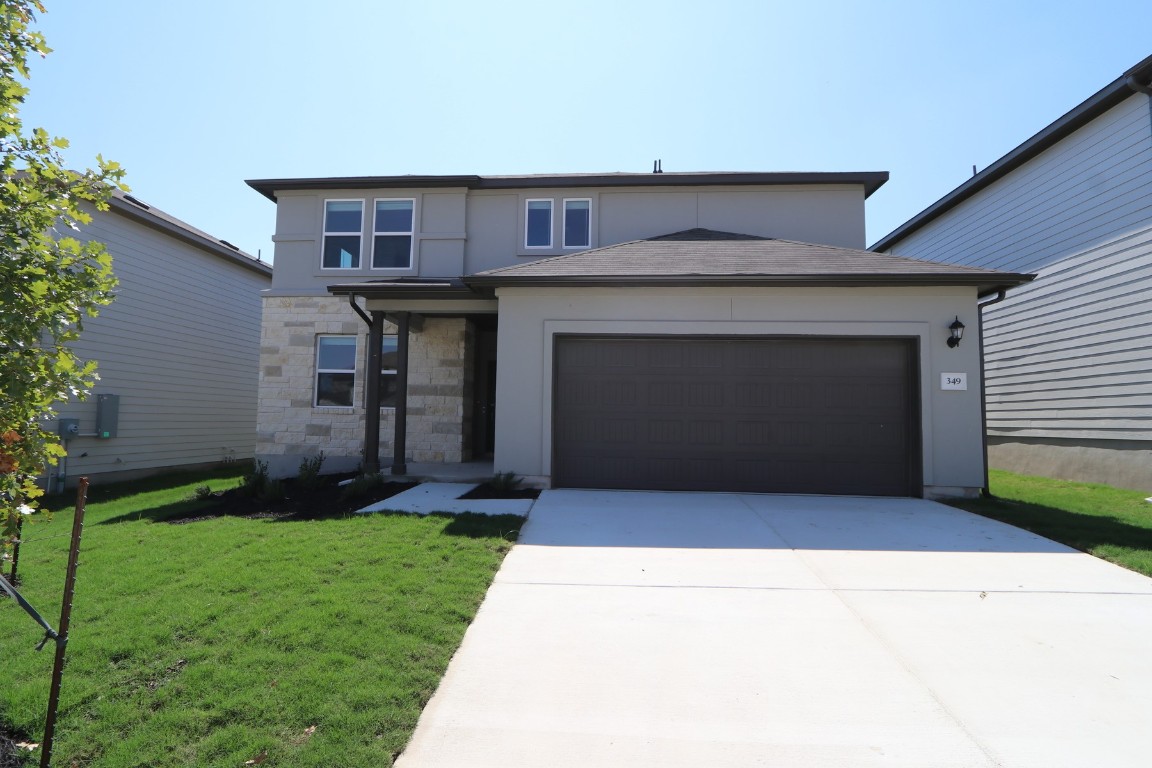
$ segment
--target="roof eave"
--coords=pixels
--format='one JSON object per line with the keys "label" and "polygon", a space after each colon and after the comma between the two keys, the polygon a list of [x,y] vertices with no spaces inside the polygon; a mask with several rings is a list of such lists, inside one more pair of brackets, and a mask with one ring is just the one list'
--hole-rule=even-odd
{"label": "roof eave", "polygon": [[246,180],[246,184],[274,202],[277,201],[276,192],[282,190],[347,189],[394,188],[419,188],[472,187],[480,177],[473,175],[455,175],[429,176],[414,175],[410,176],[378,177],[365,176],[347,177],[297,178],[267,179]]}
{"label": "roof eave", "polygon": [[513,189],[605,187],[704,186],[855,185],[863,186],[866,199],[888,180],[889,174],[884,171],[868,172],[757,172],[594,174],[503,176],[456,175],[448,176],[374,176],[260,179],[247,180],[246,184],[275,203],[277,191],[300,191],[346,189],[419,188]]}
{"label": "roof eave", "polygon": [[167,235],[266,277],[271,277],[273,268],[271,264],[265,262],[238,249],[232,249],[220,242],[203,236],[184,228],[169,220],[155,215],[118,197],[114,196],[108,200],[110,210]]}
{"label": "roof eave", "polygon": [[922,275],[855,274],[849,275],[684,275],[586,276],[472,276],[463,278],[466,284],[474,288],[527,287],[729,287],[736,285],[750,287],[850,287],[873,286],[975,286],[981,296],[1018,286],[1034,279],[1035,275],[1014,273],[996,273],[991,275],[946,274]]}
{"label": "roof eave", "polygon": [[869,249],[881,253],[1014,170],[1137,93],[1127,84],[1130,77],[1146,83],[1152,76],[1152,56],[1149,56],[1099,91],[1033,136],[872,245]]}
{"label": "roof eave", "polygon": [[327,286],[328,292],[333,295],[355,295],[370,299],[433,300],[456,300],[477,298],[477,292],[457,280],[442,282],[414,283],[363,282],[335,284]]}

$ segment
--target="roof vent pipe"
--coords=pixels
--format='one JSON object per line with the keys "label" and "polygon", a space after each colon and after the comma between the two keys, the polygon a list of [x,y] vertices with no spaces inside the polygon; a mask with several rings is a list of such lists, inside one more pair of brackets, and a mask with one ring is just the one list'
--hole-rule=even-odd
{"label": "roof vent pipe", "polygon": [[659,173],[663,173],[662,166],[662,161],[658,159],[653,162],[653,169],[652,173],[656,174]]}

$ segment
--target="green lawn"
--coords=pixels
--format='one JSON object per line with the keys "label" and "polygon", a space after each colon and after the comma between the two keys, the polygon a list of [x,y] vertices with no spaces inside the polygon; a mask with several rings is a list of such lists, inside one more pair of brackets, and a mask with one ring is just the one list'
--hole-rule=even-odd
{"label": "green lawn", "polygon": [[1113,488],[1109,486],[1019,475],[995,470],[991,472],[991,491],[995,498],[952,502],[955,506],[1017,526],[1152,577],[1152,503],[1145,501],[1148,492]]}
{"label": "green lawn", "polygon": [[[168,480],[91,490],[53,764],[60,766],[240,766],[263,755],[270,766],[388,766],[405,744],[522,522],[518,517],[371,515],[295,522],[225,517],[174,526],[157,520],[188,515],[203,503],[188,500],[205,475],[180,475]],[[43,632],[9,600],[0,600],[1,720],[39,741],[48,692],[53,646],[34,651]],[[27,526],[20,564],[23,595],[56,625],[72,514],[67,508],[50,522]],[[235,487],[239,473],[208,479],[213,490]]]}

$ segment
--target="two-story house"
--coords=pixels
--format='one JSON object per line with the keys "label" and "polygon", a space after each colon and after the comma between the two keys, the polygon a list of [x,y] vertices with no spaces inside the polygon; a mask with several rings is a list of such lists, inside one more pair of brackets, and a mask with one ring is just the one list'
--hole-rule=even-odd
{"label": "two-story house", "polygon": [[90,210],[93,219],[72,235],[84,241],[97,240],[107,246],[118,281],[115,301],[85,322],[83,331],[72,347],[81,359],[97,360],[99,378],[87,400],[58,403],[56,426],[65,442],[68,456],[52,469],[47,482],[53,490],[83,475],[105,482],[130,479],[173,469],[193,469],[253,458],[256,415],[262,291],[271,286],[272,266],[132,195],[115,189],[107,211]]}
{"label": "two-story house", "polygon": [[1147,299],[1152,287],[1152,57],[1148,57],[873,245],[874,250],[912,258],[939,259],[975,267],[1039,273],[1036,281],[986,310],[989,451],[994,466],[1019,472],[1152,490],[1152,399],[1148,384],[1152,371],[1152,316]]}
{"label": "two-story house", "polygon": [[553,487],[641,488],[898,495],[970,495],[984,484],[977,316],[977,298],[1026,281],[1029,276],[901,258],[865,251],[864,204],[888,174],[868,173],[679,173],[511,176],[404,176],[256,180],[247,183],[277,204],[275,274],[264,300],[257,455],[277,477],[294,474],[302,458],[324,450],[330,470],[381,467],[402,475],[410,462],[460,462],[492,455],[495,467]]}

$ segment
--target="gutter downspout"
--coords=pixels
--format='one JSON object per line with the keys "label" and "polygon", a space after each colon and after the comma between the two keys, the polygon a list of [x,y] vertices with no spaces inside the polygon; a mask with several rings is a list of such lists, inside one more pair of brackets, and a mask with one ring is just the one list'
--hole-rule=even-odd
{"label": "gutter downspout", "polygon": [[384,317],[384,312],[380,310],[371,310],[372,322],[369,329],[366,371],[366,402],[364,452],[364,474],[377,475],[380,471],[379,453],[380,433],[380,378]]}
{"label": "gutter downspout", "polygon": [[988,498],[992,496],[990,489],[988,447],[987,393],[986,386],[984,344],[984,319],[983,312],[984,308],[1001,302],[1006,298],[1006,289],[999,289],[995,298],[983,303],[978,303],[978,349],[981,390],[981,418],[983,465],[983,481],[982,496]]}
{"label": "gutter downspout", "polygon": [[1152,97],[1152,85],[1146,85],[1139,82],[1134,76],[1130,75],[1126,79],[1126,84],[1131,90],[1145,94]]}
{"label": "gutter downspout", "polygon": [[[368,326],[368,358],[367,362],[365,427],[362,470],[364,474],[378,474],[380,470],[379,457],[380,410],[379,401],[379,376],[384,318],[384,311],[372,311],[371,317],[356,303],[356,294],[350,293],[348,297],[350,306]],[[371,375],[372,370],[377,372],[375,376]]]}

